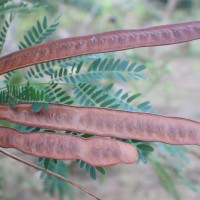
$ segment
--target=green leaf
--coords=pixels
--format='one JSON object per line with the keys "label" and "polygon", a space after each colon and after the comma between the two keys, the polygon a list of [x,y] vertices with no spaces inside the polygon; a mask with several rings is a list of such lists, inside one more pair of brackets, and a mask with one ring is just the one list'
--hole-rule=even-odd
{"label": "green leaf", "polygon": [[44,165],[45,169],[48,169],[49,164],[50,160],[49,158],[45,158],[44,161]]}
{"label": "green leaf", "polygon": [[32,107],[31,107],[33,112],[37,112],[41,111],[41,110],[43,106],[43,104],[42,103],[34,102],[32,103]]}
{"label": "green leaf", "polygon": [[138,105],[137,108],[140,109],[144,108],[145,107],[151,103],[149,101],[145,101],[147,102],[144,102]]}
{"label": "green leaf", "polygon": [[127,99],[127,103],[130,103],[138,97],[141,96],[141,93],[136,93],[138,94],[135,94],[131,96]]}
{"label": "green leaf", "polygon": [[43,30],[41,24],[39,20],[37,20],[37,27],[40,34],[42,34]]}
{"label": "green leaf", "polygon": [[80,164],[80,168],[83,168],[86,163],[83,161],[81,161]]}
{"label": "green leaf", "polygon": [[90,169],[90,175],[93,180],[96,180],[96,175],[95,168],[91,166]]}
{"label": "green leaf", "polygon": [[46,29],[47,27],[47,19],[46,15],[43,19],[43,28]]}
{"label": "green leaf", "polygon": [[107,101],[106,101],[101,104],[100,103],[100,107],[107,107],[112,104],[115,100],[116,99],[111,99]]}
{"label": "green leaf", "polygon": [[141,151],[152,152],[154,151],[154,148],[151,146],[147,144],[139,144],[138,143],[137,148],[141,150]]}
{"label": "green leaf", "polygon": [[95,167],[100,173],[105,175],[106,172],[105,172],[104,168],[100,167]]}
{"label": "green leaf", "polygon": [[141,65],[137,67],[136,67],[134,71],[135,72],[139,72],[145,69],[147,67],[145,65]]}

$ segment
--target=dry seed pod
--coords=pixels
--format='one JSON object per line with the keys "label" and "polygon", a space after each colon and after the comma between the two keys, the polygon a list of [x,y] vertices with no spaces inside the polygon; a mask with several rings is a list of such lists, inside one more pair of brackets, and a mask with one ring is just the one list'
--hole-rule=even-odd
{"label": "dry seed pod", "polygon": [[200,145],[200,123],[192,120],[175,117],[167,117],[159,115],[147,113],[142,113],[132,112],[102,108],[90,107],[80,107],[56,104],[50,104],[50,108],[47,110],[43,110],[38,113],[32,113],[30,104],[17,104],[15,108],[11,109],[8,105],[0,105],[0,119],[8,120],[12,122],[28,126],[32,126],[51,129],[75,131],[78,132],[101,136],[107,136],[126,139],[134,139],[144,141],[154,141],[172,144],[192,144]]}
{"label": "dry seed pod", "polygon": [[10,71],[43,62],[76,56],[88,54],[99,53],[122,50],[141,47],[146,47],[172,44],[185,42],[197,39],[200,39],[200,21],[195,21],[193,22],[189,22],[177,24],[167,25],[143,29],[129,30],[119,30],[95,34],[92,35],[75,37],[52,41],[37,45],[9,54],[0,58],[0,74],[2,74]]}
{"label": "dry seed pod", "polygon": [[130,144],[122,142],[108,138],[98,138],[84,139],[76,136],[59,134],[51,133],[41,133],[37,132],[33,133],[21,133],[15,130],[10,128],[0,127],[0,146],[4,148],[14,148],[19,150],[27,154],[35,156],[55,159],[62,160],[74,160],[79,159],[84,161],[94,166],[109,166],[122,163],[127,164],[134,163],[138,160],[137,149]]}

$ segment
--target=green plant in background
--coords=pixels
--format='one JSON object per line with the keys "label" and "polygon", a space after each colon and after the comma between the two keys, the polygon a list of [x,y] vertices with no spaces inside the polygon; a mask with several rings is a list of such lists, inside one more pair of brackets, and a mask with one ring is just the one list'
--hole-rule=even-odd
{"label": "green plant in background", "polygon": [[[93,106],[124,110],[142,112],[155,112],[149,101],[142,101],[142,97],[141,93],[133,93],[127,90],[130,88],[124,89],[123,84],[127,84],[130,80],[139,81],[147,79],[143,74],[146,67],[136,62],[131,62],[118,58],[114,58],[114,54],[96,54],[76,57],[69,59],[65,59],[38,64],[30,67],[25,70],[18,70],[7,73],[3,76],[3,82],[0,88],[0,104],[8,104],[13,108],[16,103],[25,102],[32,102],[32,112],[38,112],[43,108],[48,110],[48,103],[53,102],[64,104],[68,104],[86,106]],[[176,185],[173,180],[175,175],[190,188],[197,191],[194,185],[182,175],[184,168],[187,164],[188,160],[184,147],[181,147],[156,143],[151,143],[132,140],[122,140],[132,144],[137,147],[139,158],[138,162],[147,163],[147,160],[152,164],[160,179],[162,184],[167,191],[171,193],[174,199],[180,199],[179,195],[176,189]],[[59,24],[59,17],[51,24],[46,16],[41,20],[37,20],[27,32],[19,43],[17,48],[22,49],[42,42],[56,30]],[[58,193],[60,199],[63,199],[66,193],[73,200],[73,194],[70,186],[65,182],[54,177],[42,173],[41,176],[44,184],[44,191],[52,195]],[[59,161],[50,159],[39,158],[38,165],[66,177],[70,172],[71,164],[67,164],[63,161]],[[103,167],[94,167],[78,159],[75,163],[79,165],[93,179],[97,179],[97,173],[104,175],[107,173]],[[0,31],[0,50],[3,48],[6,36],[11,23],[14,19],[14,13],[9,15],[4,15],[9,19],[4,18]],[[10,12],[10,8],[18,12],[18,7],[7,0],[8,1],[0,1],[0,8],[4,14]],[[56,130],[46,130],[38,128],[21,126],[22,125],[11,124],[13,128],[26,132],[41,131],[39,132],[48,131],[54,132]],[[73,134],[82,137],[92,137],[92,135],[67,131],[66,134]],[[153,153],[155,149],[159,149],[159,154]]]}

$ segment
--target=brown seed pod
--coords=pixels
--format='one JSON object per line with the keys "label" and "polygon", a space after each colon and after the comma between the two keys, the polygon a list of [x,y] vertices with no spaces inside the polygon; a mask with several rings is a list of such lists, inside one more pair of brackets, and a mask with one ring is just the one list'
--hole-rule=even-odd
{"label": "brown seed pod", "polygon": [[192,144],[200,145],[200,123],[192,120],[175,117],[168,117],[154,114],[133,112],[92,107],[80,107],[56,104],[50,104],[50,108],[47,110],[42,110],[38,113],[32,113],[30,104],[17,104],[15,108],[11,109],[8,105],[0,105],[0,119],[6,120],[28,126],[32,126],[60,130],[67,130],[101,136],[107,136],[126,139],[134,139],[143,141],[160,142],[172,144]]}
{"label": "brown seed pod", "polygon": [[0,127],[0,146],[4,148],[14,148],[19,150],[27,154],[35,156],[55,159],[62,160],[74,160],[79,159],[84,161],[94,166],[109,166],[122,163],[127,164],[135,163],[137,161],[138,157],[136,148],[130,144],[122,142],[108,138],[95,138],[87,139],[81,138],[76,136],[43,132],[45,133],[34,132],[36,133],[21,133],[15,130],[10,128]]}
{"label": "brown seed pod", "polygon": [[141,47],[146,47],[172,44],[185,42],[197,39],[200,39],[200,21],[196,21],[194,22],[189,22],[177,24],[167,25],[143,29],[131,30],[119,30],[95,34],[92,35],[75,37],[52,41],[37,45],[18,51],[12,53],[7,55],[0,58],[0,74],[2,74],[10,71],[43,62],[76,56],[88,54],[99,53],[122,50]]}

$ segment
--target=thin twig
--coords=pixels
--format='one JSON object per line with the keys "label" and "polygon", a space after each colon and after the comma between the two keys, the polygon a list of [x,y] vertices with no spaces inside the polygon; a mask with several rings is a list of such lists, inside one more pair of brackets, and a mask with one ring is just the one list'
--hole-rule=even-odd
{"label": "thin twig", "polygon": [[102,199],[96,196],[96,195],[84,188],[78,184],[64,177],[50,171],[42,168],[38,166],[21,159],[22,158],[16,157],[18,156],[13,155],[2,149],[0,149],[0,152],[14,159],[31,167],[36,169],[53,176],[58,178],[71,184],[76,187],[85,192],[91,196],[97,199],[97,200],[101,200]]}

